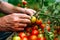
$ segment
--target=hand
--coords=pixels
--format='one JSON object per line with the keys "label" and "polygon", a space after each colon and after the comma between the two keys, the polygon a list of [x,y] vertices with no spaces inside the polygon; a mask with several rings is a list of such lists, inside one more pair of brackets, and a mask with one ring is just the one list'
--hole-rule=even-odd
{"label": "hand", "polygon": [[[2,17],[2,19],[0,23],[2,24],[0,26],[6,29],[6,30],[8,30],[8,31],[21,31],[21,30],[24,30],[24,29],[27,26],[28,23],[32,23],[30,22],[30,18],[32,18],[29,15],[26,15],[27,14],[15,13]],[[2,23],[1,23],[2,22]]]}
{"label": "hand", "polygon": [[36,11],[31,9],[18,7],[14,6],[13,5],[6,2],[2,2],[0,5],[0,7],[1,11],[2,11],[7,14],[16,13],[23,13],[31,15],[31,16],[35,14],[33,13],[36,13]]}
{"label": "hand", "polygon": [[35,14],[36,12],[36,11],[32,9],[24,8],[16,7],[15,9],[17,12],[27,14],[31,16]]}

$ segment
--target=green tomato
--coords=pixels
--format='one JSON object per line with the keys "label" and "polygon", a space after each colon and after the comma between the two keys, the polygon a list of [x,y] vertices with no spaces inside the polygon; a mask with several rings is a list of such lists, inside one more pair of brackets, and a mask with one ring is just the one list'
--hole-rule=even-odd
{"label": "green tomato", "polygon": [[37,22],[36,21],[36,17],[34,16],[32,16],[31,21],[33,23]]}
{"label": "green tomato", "polygon": [[14,40],[20,40],[22,39],[18,36],[14,36],[13,39]]}
{"label": "green tomato", "polygon": [[38,34],[38,38],[43,37],[43,34]]}

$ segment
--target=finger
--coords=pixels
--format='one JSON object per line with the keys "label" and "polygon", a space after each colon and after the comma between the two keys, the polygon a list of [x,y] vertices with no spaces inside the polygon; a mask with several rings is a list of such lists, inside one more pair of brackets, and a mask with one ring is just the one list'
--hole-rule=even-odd
{"label": "finger", "polygon": [[19,19],[20,23],[30,23],[32,22],[28,19],[20,19],[20,21]]}
{"label": "finger", "polygon": [[34,13],[36,13],[36,11],[32,9],[27,9],[33,12]]}
{"label": "finger", "polygon": [[27,24],[17,23],[16,24],[15,22],[14,27],[22,28],[27,26]]}
{"label": "finger", "polygon": [[25,19],[31,19],[31,16],[24,14],[26,15],[21,15],[20,18]]}
{"label": "finger", "polygon": [[20,13],[24,13],[25,12],[24,8],[18,7],[16,7],[16,10]]}
{"label": "finger", "polygon": [[20,13],[16,14],[18,13],[14,13],[14,15],[18,16],[20,18],[30,19],[32,18],[28,15]]}
{"label": "finger", "polygon": [[26,9],[25,13],[26,13],[31,16],[33,15],[33,12],[27,9]]}
{"label": "finger", "polygon": [[25,29],[23,28],[16,28],[13,30],[17,31],[21,31]]}
{"label": "finger", "polygon": [[13,28],[13,31],[23,31],[25,29],[23,28]]}

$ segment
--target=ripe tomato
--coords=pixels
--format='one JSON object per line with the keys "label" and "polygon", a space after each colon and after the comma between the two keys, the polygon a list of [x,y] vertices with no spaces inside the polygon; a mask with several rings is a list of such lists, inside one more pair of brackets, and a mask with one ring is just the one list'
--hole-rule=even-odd
{"label": "ripe tomato", "polygon": [[54,38],[54,40],[58,40],[58,38]]}
{"label": "ripe tomato", "polygon": [[21,38],[25,37],[26,35],[24,32],[20,32],[19,35]]}
{"label": "ripe tomato", "polygon": [[26,32],[27,36],[30,36],[30,32]]}
{"label": "ripe tomato", "polygon": [[46,40],[46,38],[44,37],[40,37],[42,38],[38,38],[37,40]]}
{"label": "ripe tomato", "polygon": [[28,38],[27,37],[23,37],[22,40],[28,40]]}
{"label": "ripe tomato", "polygon": [[47,23],[50,24],[51,23],[49,19]]}
{"label": "ripe tomato", "polygon": [[33,23],[37,22],[36,21],[36,17],[34,16],[32,16],[31,21]]}
{"label": "ripe tomato", "polygon": [[32,30],[32,35],[38,35],[39,31],[37,30]]}
{"label": "ripe tomato", "polygon": [[46,26],[45,24],[41,24],[40,26],[43,30]]}
{"label": "ripe tomato", "polygon": [[14,36],[12,40],[20,40],[22,39],[18,36]]}
{"label": "ripe tomato", "polygon": [[37,18],[36,23],[36,24],[41,25],[42,23],[42,19],[38,20]]}
{"label": "ripe tomato", "polygon": [[20,4],[16,5],[19,7],[20,7]]}
{"label": "ripe tomato", "polygon": [[37,30],[38,28],[38,26],[36,25],[32,27],[33,30]]}
{"label": "ripe tomato", "polygon": [[30,38],[30,40],[37,40],[37,36],[35,35],[31,35]]}
{"label": "ripe tomato", "polygon": [[50,25],[49,25],[47,26],[46,27],[47,31],[50,31]]}
{"label": "ripe tomato", "polygon": [[30,27],[28,28],[26,28],[27,33],[28,32],[31,32],[32,28]]}
{"label": "ripe tomato", "polygon": [[27,4],[27,1],[24,1],[22,2],[24,6],[25,5]]}

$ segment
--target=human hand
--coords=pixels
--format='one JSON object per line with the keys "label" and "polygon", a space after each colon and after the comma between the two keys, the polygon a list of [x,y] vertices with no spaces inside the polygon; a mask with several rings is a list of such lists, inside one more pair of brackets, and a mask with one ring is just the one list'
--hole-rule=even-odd
{"label": "human hand", "polygon": [[[24,28],[28,25],[26,24],[31,23],[30,19],[31,17],[29,15],[20,13],[14,13],[3,17],[2,18],[0,22],[0,24],[1,28],[4,28],[8,31],[19,31],[24,30]],[[2,30],[3,30],[4,29],[2,29]]]}

